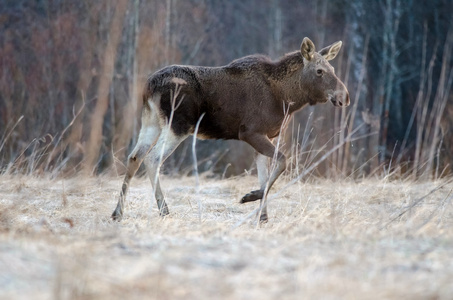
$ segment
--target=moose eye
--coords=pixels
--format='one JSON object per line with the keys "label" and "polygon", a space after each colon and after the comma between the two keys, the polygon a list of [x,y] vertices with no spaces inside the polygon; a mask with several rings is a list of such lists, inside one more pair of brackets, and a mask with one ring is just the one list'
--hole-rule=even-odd
{"label": "moose eye", "polygon": [[323,75],[323,71],[321,69],[317,69],[317,74],[318,76],[322,76]]}

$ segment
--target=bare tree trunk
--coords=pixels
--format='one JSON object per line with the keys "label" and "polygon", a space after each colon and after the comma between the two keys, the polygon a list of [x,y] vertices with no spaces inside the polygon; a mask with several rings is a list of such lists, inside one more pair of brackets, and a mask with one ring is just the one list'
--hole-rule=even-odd
{"label": "bare tree trunk", "polygon": [[91,130],[86,153],[84,168],[84,172],[87,174],[92,174],[95,168],[102,142],[102,128],[104,117],[108,107],[109,97],[109,88],[112,81],[117,48],[122,31],[124,17],[127,8],[128,0],[119,0],[110,26],[109,37],[106,48],[98,89],[98,97],[94,111],[91,118]]}
{"label": "bare tree trunk", "polygon": [[165,59],[166,57],[165,65],[171,64],[170,63],[170,52],[171,32],[171,20],[172,4],[172,0],[166,0],[167,5],[166,10],[165,29]]}
{"label": "bare tree trunk", "polygon": [[425,151],[427,151],[427,162],[424,174],[427,179],[431,179],[434,167],[434,163],[436,156],[436,151],[439,146],[439,138],[441,121],[449,95],[451,89],[453,77],[453,72],[449,66],[452,49],[453,31],[451,27],[444,46],[441,72],[432,110],[430,116],[430,123],[433,127],[429,139],[430,140]]}
{"label": "bare tree trunk", "polygon": [[[405,135],[402,142],[399,153],[398,158],[395,165],[399,165],[403,157],[403,154],[406,149],[406,145],[409,139],[410,130],[411,130],[414,123],[415,118],[420,109],[421,103],[423,97],[426,74],[425,69],[426,71],[426,65],[427,43],[427,37],[428,33],[426,20],[424,26],[424,31],[422,45],[421,63],[420,72],[420,77],[418,93],[416,99],[415,103],[412,109],[412,114],[406,129]],[[414,166],[417,165],[417,160],[419,148],[416,142],[416,152],[414,162]],[[416,168],[414,167],[412,177],[416,175]],[[417,141],[419,134],[417,130]]]}
{"label": "bare tree trunk", "polygon": [[[322,0],[324,1],[316,1],[316,10],[318,10],[317,4],[319,3],[317,2],[322,2],[321,7],[321,12],[317,14],[321,15],[320,16],[320,24],[317,24],[316,28],[323,28],[325,27],[327,12],[327,0]],[[325,30],[320,30],[318,34],[319,38],[318,42],[316,43],[322,47],[324,47],[325,39]]]}
{"label": "bare tree trunk", "polygon": [[[83,40],[84,44],[92,47],[86,47],[83,52],[78,66],[80,73],[77,85],[77,91],[80,97],[76,102],[76,106],[75,111],[78,111],[78,107],[82,107],[88,99],[86,99],[86,93],[90,85],[94,75],[91,68],[94,55],[94,47],[98,42],[97,35],[89,31],[85,36],[86,39]],[[85,108],[74,121],[67,139],[66,142],[69,146],[69,155],[72,157],[71,162],[75,165],[79,163],[83,158],[84,150],[82,146],[82,136],[84,124],[83,122],[86,111]],[[91,14],[87,19],[87,28],[94,23],[92,21],[94,17]]]}
{"label": "bare tree trunk", "polygon": [[[368,47],[370,38],[368,34],[365,39],[364,50],[363,50],[361,71],[358,79],[357,90],[355,97],[354,103],[351,111],[351,116],[349,120],[348,130],[347,133],[347,137],[351,137],[354,126],[355,117],[357,112],[358,102],[360,98],[362,87],[366,72],[366,64],[368,53]],[[351,142],[345,140],[344,133],[343,133],[340,139],[340,143],[343,144],[344,142],[344,152],[342,168],[342,173],[345,174],[347,173],[347,169],[350,153]]]}
{"label": "bare tree trunk", "polygon": [[269,52],[270,56],[274,58],[282,54],[281,52],[282,48],[282,13],[280,5],[278,0],[272,0],[270,13],[269,18],[270,16],[270,28],[269,33],[270,31],[269,40]]}
{"label": "bare tree trunk", "polygon": [[[415,144],[416,147],[414,157],[414,162],[412,174],[414,180],[418,175],[419,168],[423,161],[423,156],[425,146],[426,148],[427,138],[427,133],[429,130],[427,119],[428,109],[429,105],[429,101],[424,101],[424,99],[430,99],[431,95],[433,76],[433,71],[436,59],[437,59],[437,43],[435,44],[432,56],[429,63],[427,71],[422,70],[421,80],[416,102],[417,116],[417,132]],[[425,79],[427,82],[426,95],[425,92]],[[425,73],[429,74],[425,78]]]}
{"label": "bare tree trunk", "polygon": [[118,137],[115,141],[115,152],[116,158],[114,163],[117,170],[122,164],[127,153],[128,145],[132,138],[132,144],[135,144],[137,136],[137,132],[138,120],[137,116],[138,104],[140,103],[138,93],[138,57],[137,53],[139,36],[139,8],[140,0],[133,0],[133,11],[130,18],[130,26],[133,33],[132,36],[132,41],[129,45],[129,51],[128,55],[130,59],[128,59],[130,65],[128,66],[129,92],[129,96],[125,106],[122,120],[120,125]]}
{"label": "bare tree trunk", "polygon": [[[396,41],[396,37],[399,27],[399,18],[400,2],[397,0],[394,8],[392,4],[392,0],[387,0],[387,5],[385,23],[384,40],[385,48],[390,49],[390,53],[386,50],[388,57],[383,59],[388,63],[385,67],[387,71],[384,75],[386,77],[384,94],[383,119],[382,126],[380,152],[380,163],[384,162],[386,157],[387,142],[389,118],[390,107],[390,103],[393,98],[394,94],[393,95],[395,75],[399,73],[396,61],[397,56]],[[393,14],[397,14],[394,20]],[[394,103],[394,107],[398,104]]]}
{"label": "bare tree trunk", "polygon": [[[139,37],[140,32],[139,21],[140,14],[139,11],[140,4],[140,0],[134,0],[134,41],[133,60],[132,83],[132,90],[131,88],[132,93],[131,97],[132,101],[132,111],[133,109],[132,115],[135,116],[137,111],[138,97],[138,57],[137,53]],[[137,130],[137,118],[133,118],[132,130],[132,138],[134,145],[136,141],[138,133]]]}
{"label": "bare tree trunk", "polygon": [[[333,146],[337,146],[339,144],[344,142],[348,119],[345,109],[339,110],[334,109],[334,129],[335,127]],[[347,164],[351,161],[349,157],[343,157],[343,150],[346,148],[343,146],[336,151],[334,153],[332,157],[332,167],[329,169],[333,170],[336,181],[339,177],[339,173],[343,170],[342,165]],[[352,46],[349,51],[348,58],[346,64],[344,83],[348,86],[349,81],[350,71],[354,50]],[[346,50],[343,50],[340,57],[340,64],[338,68],[338,73],[340,79],[341,77],[341,72]],[[343,174],[341,175],[345,176],[348,174]],[[339,132],[339,134],[335,133]]]}

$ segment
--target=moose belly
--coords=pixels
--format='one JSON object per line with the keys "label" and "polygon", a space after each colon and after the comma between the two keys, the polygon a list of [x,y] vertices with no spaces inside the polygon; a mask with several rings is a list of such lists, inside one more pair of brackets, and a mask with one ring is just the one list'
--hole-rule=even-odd
{"label": "moose belly", "polygon": [[205,114],[200,124],[197,134],[197,138],[202,139],[238,139],[239,126],[238,121],[234,119],[230,119],[227,117],[219,118],[209,114]]}

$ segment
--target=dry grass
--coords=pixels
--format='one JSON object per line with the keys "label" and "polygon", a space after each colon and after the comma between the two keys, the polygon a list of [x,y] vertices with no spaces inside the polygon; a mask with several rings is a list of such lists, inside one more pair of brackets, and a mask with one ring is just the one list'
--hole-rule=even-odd
{"label": "dry grass", "polygon": [[[54,180],[30,177],[2,176],[0,180],[0,297],[12,299],[101,299],[320,299],[405,299],[450,299],[453,294],[453,231],[452,184],[443,182],[390,182],[383,180],[366,180],[359,182],[333,182],[324,180],[314,183],[294,185],[269,204],[270,222],[257,227],[253,219],[248,219],[242,226],[236,227],[258,204],[238,205],[238,199],[256,185],[254,177],[249,176],[226,180],[201,179],[200,193],[196,195],[194,178],[161,179],[172,215],[164,219],[158,217],[156,206],[151,200],[151,189],[147,179],[133,179],[124,220],[120,224],[109,221],[109,217],[114,208],[121,181],[107,177]],[[200,221],[197,200],[201,200],[202,212]],[[273,192],[284,185],[284,180],[280,180]],[[420,198],[434,190],[428,197]]]}

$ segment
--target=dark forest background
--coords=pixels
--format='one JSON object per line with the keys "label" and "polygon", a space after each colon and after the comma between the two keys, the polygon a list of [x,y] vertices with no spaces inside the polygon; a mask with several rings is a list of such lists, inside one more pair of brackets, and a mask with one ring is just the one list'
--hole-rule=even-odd
{"label": "dark forest background", "polygon": [[[452,92],[453,0],[418,1],[414,0],[308,0],[304,1],[244,0],[219,1],[209,0],[138,0],[58,1],[2,0],[0,9],[0,172],[72,174],[83,170],[88,173],[110,172],[123,173],[127,155],[135,144],[140,126],[141,90],[149,74],[168,64],[184,64],[217,66],[226,64],[236,58],[255,53],[267,54],[273,59],[300,48],[303,37],[310,37],[319,49],[338,40],[343,40],[343,48],[332,64],[349,89],[352,105],[342,110],[329,105],[309,107],[296,114],[283,139],[285,151],[290,155],[289,171],[307,167],[337,145],[337,150],[320,163],[313,175],[334,178],[371,176],[375,174],[436,178],[450,173],[453,162],[453,99]],[[229,176],[253,169],[253,152],[249,146],[237,141],[197,141],[197,153],[200,170]],[[166,172],[190,174],[192,170],[191,139],[181,145],[165,164]]]}

